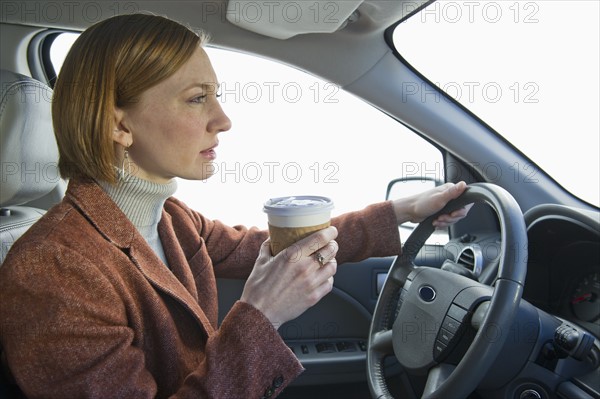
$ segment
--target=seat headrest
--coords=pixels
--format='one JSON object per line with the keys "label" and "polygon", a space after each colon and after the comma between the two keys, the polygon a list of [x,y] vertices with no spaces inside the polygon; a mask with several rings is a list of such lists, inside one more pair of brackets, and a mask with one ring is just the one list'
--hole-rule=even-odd
{"label": "seat headrest", "polygon": [[58,149],[53,131],[51,113],[52,91],[48,86],[32,78],[5,70],[0,70],[1,95],[0,100],[0,156],[1,178],[0,207],[24,204],[42,197],[54,189],[60,181],[60,175],[58,169]]}

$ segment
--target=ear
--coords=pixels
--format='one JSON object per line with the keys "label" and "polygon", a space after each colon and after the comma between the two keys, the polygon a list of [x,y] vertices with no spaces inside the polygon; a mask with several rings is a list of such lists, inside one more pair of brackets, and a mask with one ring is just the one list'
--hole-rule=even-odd
{"label": "ear", "polygon": [[125,121],[126,113],[123,109],[115,107],[114,110],[113,141],[118,144],[126,148],[133,144],[133,136]]}

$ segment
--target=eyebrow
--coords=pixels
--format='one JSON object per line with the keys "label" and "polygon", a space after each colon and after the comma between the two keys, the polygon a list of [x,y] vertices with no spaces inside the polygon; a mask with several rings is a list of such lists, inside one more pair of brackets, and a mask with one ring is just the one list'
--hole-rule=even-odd
{"label": "eyebrow", "polygon": [[207,91],[214,90],[215,92],[219,91],[221,84],[219,83],[200,83],[196,82],[187,86],[182,90],[185,91],[189,90],[193,88],[200,88]]}

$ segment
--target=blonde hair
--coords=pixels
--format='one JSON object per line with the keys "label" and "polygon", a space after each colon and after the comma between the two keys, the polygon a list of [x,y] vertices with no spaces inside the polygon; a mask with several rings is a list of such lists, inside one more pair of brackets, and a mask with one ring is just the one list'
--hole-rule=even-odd
{"label": "blonde hair", "polygon": [[114,126],[114,111],[115,107],[124,108],[135,103],[144,91],[173,75],[192,55],[197,48],[205,44],[209,38],[202,32],[196,33],[184,25],[164,17],[145,14],[132,14],[116,16],[97,23],[83,32],[73,45],[65,60],[55,85],[52,109],[53,124],[59,150],[59,170],[63,178],[83,176],[115,183],[116,179],[114,166],[116,162],[112,133]]}

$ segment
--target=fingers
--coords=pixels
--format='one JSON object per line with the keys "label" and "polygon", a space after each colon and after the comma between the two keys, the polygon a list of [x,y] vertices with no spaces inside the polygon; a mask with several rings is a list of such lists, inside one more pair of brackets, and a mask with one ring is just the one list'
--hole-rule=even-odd
{"label": "fingers", "polygon": [[[434,220],[433,225],[438,228],[444,228],[457,222],[467,216],[468,213],[473,204],[469,204],[448,214],[444,214],[439,216]],[[457,198],[462,195],[467,187],[465,181],[461,181],[455,184],[451,183],[447,183],[443,185],[446,203],[451,200]]]}
{"label": "fingers", "polygon": [[317,302],[330,292],[333,288],[334,280],[334,276],[337,270],[337,263],[335,259],[333,259],[313,273],[315,277],[315,284],[314,289],[311,290],[311,295],[312,299],[311,301],[312,305],[316,304]]}
{"label": "fingers", "polygon": [[453,183],[446,183],[442,186],[445,190],[448,197],[447,199],[448,201],[452,199],[458,198],[465,190],[467,188],[467,184],[463,181],[461,181],[455,184]]}
{"label": "fingers", "polygon": [[442,185],[435,188],[429,192],[424,193],[425,197],[420,199],[420,201],[427,201],[433,198],[432,205],[432,209],[429,209],[434,213],[441,209],[450,201],[457,198],[463,193],[467,187],[466,182],[462,181],[458,183],[446,183]]}
{"label": "fingers", "polygon": [[261,264],[266,263],[272,256],[272,254],[270,244],[270,238],[269,238],[262,243],[260,248],[259,250],[259,254],[257,258],[257,262]]}
{"label": "fingers", "polygon": [[338,234],[337,228],[330,226],[326,228],[316,232],[307,237],[300,241],[296,244],[303,250],[303,253],[309,253],[311,254],[324,247],[330,242],[336,239]]}
{"label": "fingers", "polygon": [[[331,227],[315,233],[275,256],[270,255],[270,241],[266,240],[262,245],[259,257],[251,274],[246,283],[240,300],[249,303],[261,311],[276,326],[296,317],[315,304],[332,290],[333,284],[333,277],[337,270],[337,262],[335,258],[338,250],[338,243],[334,240],[337,236],[337,229]],[[321,254],[321,265],[317,260],[316,253]]]}
{"label": "fingers", "polygon": [[338,232],[336,228],[331,226],[316,232],[294,244],[288,248],[281,252],[288,262],[297,262],[304,258],[311,257],[314,263],[319,267],[315,253],[319,252],[323,258],[322,263],[324,264],[335,257],[338,249],[338,245],[334,240],[337,236]]}
{"label": "fingers", "polygon": [[314,304],[315,304],[326,295],[331,292],[332,288],[333,290],[334,279],[332,275],[325,280],[323,282],[314,292]]}
{"label": "fingers", "polygon": [[326,245],[314,252],[313,256],[314,256],[317,261],[320,265],[322,267],[329,262],[335,259],[339,247],[336,241],[329,241]]}
{"label": "fingers", "polygon": [[444,228],[461,220],[464,216],[455,216],[455,212],[451,213],[453,214],[447,215],[441,215],[436,218],[433,222],[433,226],[437,228]]}
{"label": "fingers", "polygon": [[444,228],[459,221],[465,217],[466,217],[473,204],[469,204],[465,206],[448,214],[444,214],[439,216],[433,221],[433,225],[438,228]]}
{"label": "fingers", "polygon": [[455,190],[459,191],[459,193],[462,193],[467,187],[467,186],[466,182],[462,181],[459,181],[459,182],[455,184]]}

